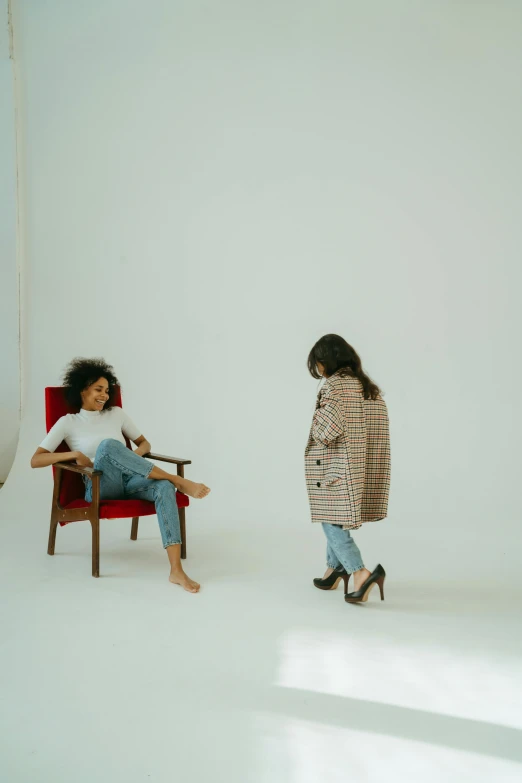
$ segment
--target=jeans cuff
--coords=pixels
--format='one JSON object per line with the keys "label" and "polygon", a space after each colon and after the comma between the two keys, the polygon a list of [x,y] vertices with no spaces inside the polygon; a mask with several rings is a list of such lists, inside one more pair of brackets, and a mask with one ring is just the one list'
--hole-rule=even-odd
{"label": "jeans cuff", "polygon": [[181,539],[180,541],[172,541],[165,544],[164,543],[164,547],[165,549],[171,546],[177,545],[181,545],[182,543]]}

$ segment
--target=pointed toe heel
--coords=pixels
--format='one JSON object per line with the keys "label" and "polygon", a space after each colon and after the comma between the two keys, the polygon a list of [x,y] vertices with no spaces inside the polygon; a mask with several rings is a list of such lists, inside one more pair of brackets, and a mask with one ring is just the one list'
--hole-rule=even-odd
{"label": "pointed toe heel", "polygon": [[371,591],[375,585],[379,586],[381,601],[384,601],[384,582],[386,577],[386,573],[383,567],[379,564],[365,581],[359,590],[345,595],[345,602],[350,603],[367,602]]}

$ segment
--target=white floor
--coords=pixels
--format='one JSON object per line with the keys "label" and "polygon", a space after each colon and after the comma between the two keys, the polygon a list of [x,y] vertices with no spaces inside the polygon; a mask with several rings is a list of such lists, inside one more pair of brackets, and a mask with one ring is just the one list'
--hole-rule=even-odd
{"label": "white floor", "polygon": [[81,522],[58,530],[56,557],[46,556],[47,520],[38,526],[3,520],[0,574],[2,595],[0,653],[0,778],[7,783],[116,783],[147,783],[179,780],[272,783],[419,781],[520,781],[522,777],[521,640],[519,618],[520,593],[504,590],[486,599],[487,582],[469,586],[401,581],[388,565],[386,600],[382,605],[375,591],[367,606],[346,606],[341,589],[327,594],[314,589],[310,579],[321,572],[322,556],[315,548],[321,539],[303,536],[297,558],[295,534],[280,534],[276,542],[250,530],[209,533],[191,529],[187,571],[204,584],[196,597],[168,584],[166,564],[154,518],[143,521],[139,542],[129,541],[130,521],[103,522],[101,579],[90,578],[89,528]]}

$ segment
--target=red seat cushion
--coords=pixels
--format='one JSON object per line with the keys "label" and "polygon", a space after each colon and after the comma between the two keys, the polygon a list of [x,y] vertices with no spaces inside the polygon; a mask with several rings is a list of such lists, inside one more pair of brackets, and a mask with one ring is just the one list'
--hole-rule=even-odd
{"label": "red seat cushion", "polygon": [[[154,503],[147,500],[106,500],[100,502],[100,519],[114,519],[121,518],[140,517],[150,515],[154,515],[156,512]],[[67,504],[64,508],[68,509],[88,508],[90,504],[85,499],[78,499]],[[177,491],[176,498],[178,508],[183,508],[189,506],[189,497]]]}

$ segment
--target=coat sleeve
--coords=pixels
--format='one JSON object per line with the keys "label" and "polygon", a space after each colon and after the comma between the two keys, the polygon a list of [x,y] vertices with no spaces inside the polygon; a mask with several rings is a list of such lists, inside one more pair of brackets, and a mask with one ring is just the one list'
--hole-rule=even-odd
{"label": "coat sleeve", "polygon": [[343,434],[343,426],[340,402],[332,392],[327,389],[323,389],[319,396],[312,424],[311,434],[314,441],[319,444],[326,446],[330,445],[334,441]]}

